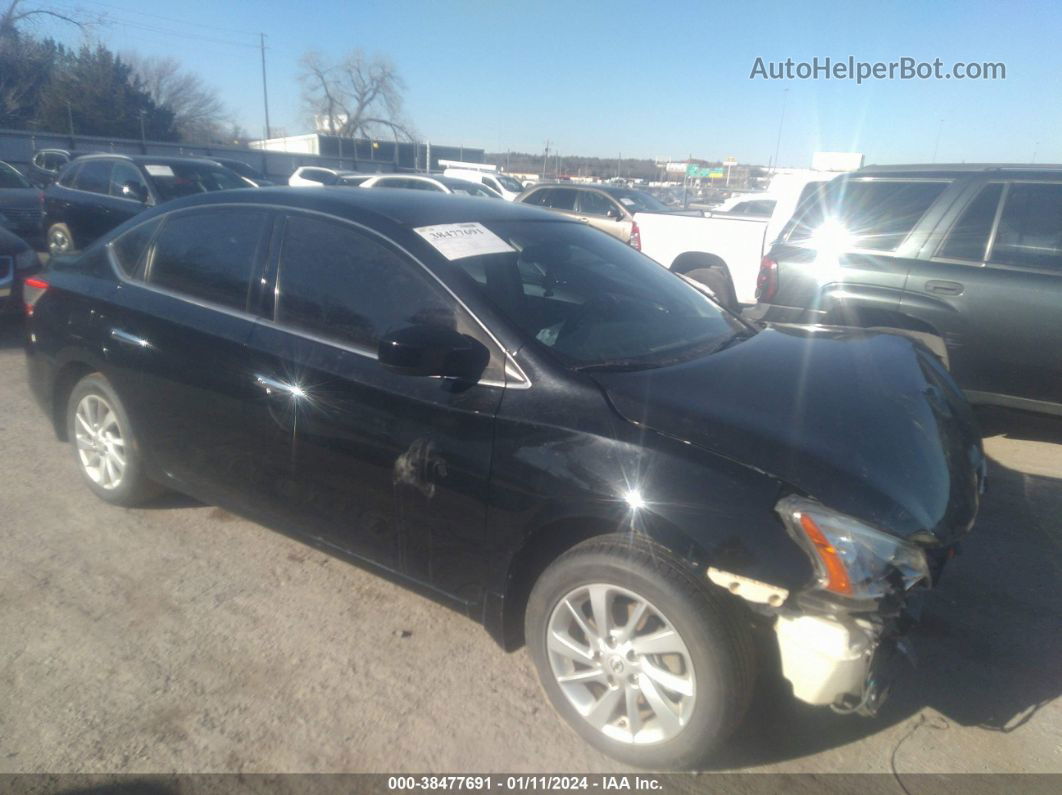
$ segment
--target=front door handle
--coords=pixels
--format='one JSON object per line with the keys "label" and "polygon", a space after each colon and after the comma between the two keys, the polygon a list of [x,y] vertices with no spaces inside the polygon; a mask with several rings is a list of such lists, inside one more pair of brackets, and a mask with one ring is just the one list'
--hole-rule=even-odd
{"label": "front door handle", "polygon": [[111,338],[119,342],[130,345],[142,348],[151,348],[150,342],[145,339],[132,334],[117,328],[112,328],[110,332]]}
{"label": "front door handle", "polygon": [[305,394],[302,388],[295,384],[285,383],[265,375],[257,374],[253,377],[257,385],[264,389],[267,395],[271,395],[275,394],[286,395],[295,398],[301,397]]}
{"label": "front door handle", "polygon": [[965,287],[960,283],[951,281],[935,280],[928,280],[925,284],[925,288],[927,292],[945,295],[961,295]]}

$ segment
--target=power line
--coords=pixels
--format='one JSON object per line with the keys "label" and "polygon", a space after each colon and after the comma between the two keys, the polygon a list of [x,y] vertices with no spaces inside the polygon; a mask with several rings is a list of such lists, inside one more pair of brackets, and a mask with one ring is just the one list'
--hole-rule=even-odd
{"label": "power line", "polygon": [[244,30],[231,28],[199,22],[195,22],[156,14],[136,9],[104,2],[100,0],[81,0],[81,2],[68,4],[79,7],[86,3],[92,5],[108,8],[112,8],[124,12],[144,16],[179,24],[199,27],[216,31],[234,33],[251,36],[258,35],[253,32]]}

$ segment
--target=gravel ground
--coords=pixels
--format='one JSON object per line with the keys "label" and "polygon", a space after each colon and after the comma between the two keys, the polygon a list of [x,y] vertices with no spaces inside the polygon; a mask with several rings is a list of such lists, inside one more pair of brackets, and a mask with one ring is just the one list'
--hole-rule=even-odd
{"label": "gravel ground", "polygon": [[[355,567],[217,508],[175,496],[146,509],[124,510],[101,503],[80,483],[70,449],[56,441],[26,387],[18,329],[8,322],[0,331],[0,707],[0,772],[611,772],[623,768],[587,747],[554,715],[541,694],[526,652],[504,653],[472,621]],[[718,770],[827,773],[1062,772],[1062,707],[1057,701],[1062,646],[1059,565],[1062,522],[1062,422],[999,414],[985,417],[991,484],[978,526],[935,594],[914,640],[920,659],[877,719],[843,717],[797,704],[779,686],[762,685],[746,726],[717,760]]]}

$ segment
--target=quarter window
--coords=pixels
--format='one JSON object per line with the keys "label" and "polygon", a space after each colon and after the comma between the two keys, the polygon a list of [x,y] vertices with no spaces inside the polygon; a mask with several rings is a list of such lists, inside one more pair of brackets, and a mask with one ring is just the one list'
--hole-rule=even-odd
{"label": "quarter window", "polygon": [[997,210],[1003,185],[998,183],[985,186],[965,210],[948,235],[946,241],[937,254],[939,257],[980,262],[984,259],[988,241]]}
{"label": "quarter window", "polygon": [[120,269],[130,278],[140,280],[146,257],[147,247],[159,226],[160,220],[154,219],[136,227],[117,238],[111,245],[113,256]]}
{"label": "quarter window", "polygon": [[833,181],[807,205],[788,236],[789,242],[803,242],[812,246],[827,245],[834,247],[895,251],[946,187],[948,182],[844,179]]}
{"label": "quarter window", "polygon": [[208,212],[184,213],[167,218],[156,242],[150,267],[149,280],[152,284],[220,305],[242,310],[246,308],[248,292],[258,250],[266,223],[266,215],[263,211],[246,209],[215,210]]}
{"label": "quarter window", "polygon": [[990,261],[1005,264],[1047,269],[1062,270],[1062,184],[1040,183],[1017,183],[1010,186],[1005,201]]}

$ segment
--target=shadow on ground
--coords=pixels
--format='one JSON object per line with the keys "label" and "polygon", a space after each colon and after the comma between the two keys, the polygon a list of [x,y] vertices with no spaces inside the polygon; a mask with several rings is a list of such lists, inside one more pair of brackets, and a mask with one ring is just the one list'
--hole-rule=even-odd
{"label": "shadow on ground", "polygon": [[[1062,597],[1059,590],[1062,500],[1062,480],[1013,470],[990,458],[989,484],[975,528],[927,600],[922,620],[912,634],[918,667],[905,672],[876,719],[842,716],[795,702],[780,674],[764,677],[755,699],[747,722],[714,761],[713,768],[749,767],[781,762],[852,743],[919,714],[926,707],[936,710],[951,724],[1006,733],[1018,730],[1062,690],[1056,663],[1062,656]],[[981,421],[991,435],[1056,444],[1062,462],[1062,421],[1035,415],[995,413]]]}

